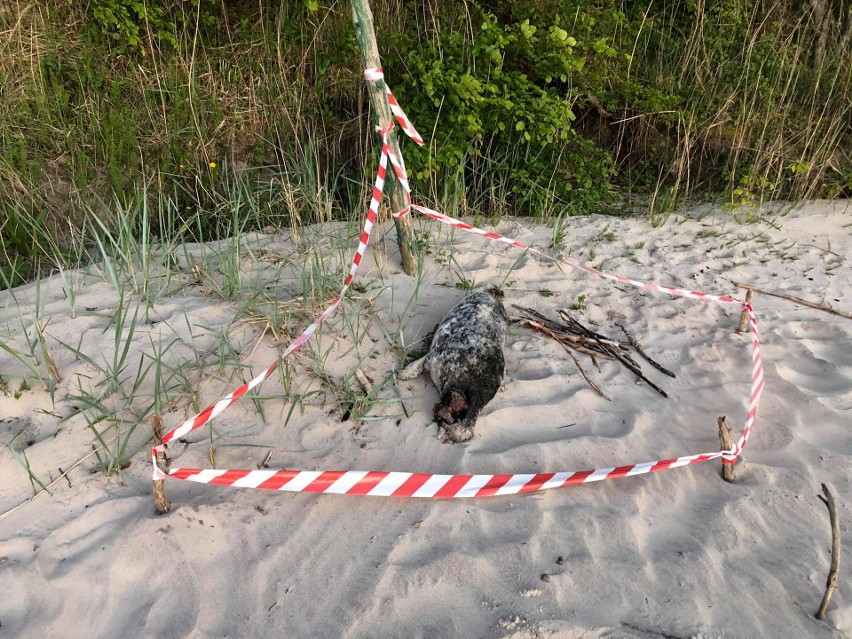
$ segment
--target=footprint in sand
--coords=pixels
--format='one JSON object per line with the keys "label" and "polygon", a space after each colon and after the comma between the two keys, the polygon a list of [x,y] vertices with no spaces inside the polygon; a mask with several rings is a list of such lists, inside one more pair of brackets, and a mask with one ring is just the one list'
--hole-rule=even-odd
{"label": "footprint in sand", "polygon": [[[852,387],[852,380],[844,365],[837,362],[838,357],[845,359],[844,349],[836,347],[840,342],[832,340],[827,344],[821,339],[801,338],[786,349],[784,360],[778,362],[776,369],[779,376],[786,381],[798,387],[823,397],[827,396],[834,397],[848,392]],[[829,333],[822,331],[809,331],[805,334],[813,335],[817,332],[821,332],[820,338]]]}
{"label": "footprint in sand", "polygon": [[848,410],[852,410],[852,394],[850,394],[845,397],[836,399],[835,404],[838,409],[846,411]]}
{"label": "footprint in sand", "polygon": [[845,375],[841,373],[824,360],[815,359],[803,357],[799,357],[776,365],[777,374],[784,380],[800,389],[822,397],[828,396],[833,397],[839,394],[847,392],[852,388],[852,381]]}
{"label": "footprint in sand", "polygon": [[517,370],[511,371],[511,376],[513,380],[524,382],[531,381],[538,381],[550,378],[561,373],[555,370],[549,365],[538,360],[529,360],[520,364]]}
{"label": "footprint in sand", "polygon": [[811,353],[813,357],[823,359],[835,365],[840,366],[852,367],[852,349],[848,348],[838,347],[844,344],[849,344],[852,339],[848,331],[834,324],[814,321],[791,322],[780,328],[778,332],[780,336],[800,344]]}

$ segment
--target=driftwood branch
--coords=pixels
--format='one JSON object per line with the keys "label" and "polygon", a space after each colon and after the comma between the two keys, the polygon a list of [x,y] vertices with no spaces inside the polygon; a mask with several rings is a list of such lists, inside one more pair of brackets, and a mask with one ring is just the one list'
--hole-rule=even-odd
{"label": "driftwood branch", "polygon": [[637,353],[647,361],[655,368],[664,374],[674,378],[676,377],[674,373],[665,368],[657,362],[652,359],[640,346],[638,343],[626,329],[623,325],[616,323],[616,325],[620,328],[627,338],[632,347],[637,351]]}
{"label": "driftwood branch", "polygon": [[612,401],[610,397],[606,395],[594,381],[590,379],[574,354],[570,352],[569,347],[563,343],[563,347],[572,359],[581,375],[593,390],[600,396],[610,401]]}
{"label": "driftwood branch", "polygon": [[595,363],[595,352],[580,345],[583,341],[582,337],[552,329],[538,321],[522,318],[512,318],[516,323],[527,326],[532,329],[544,333],[561,344],[565,350],[575,363],[579,372],[583,378],[598,395],[606,399],[611,400],[587,374],[571,351],[573,349],[588,355],[589,355]]}
{"label": "driftwood branch", "polygon": [[831,528],[832,532],[832,542],[831,565],[827,579],[825,592],[821,603],[818,610],[815,615],[817,619],[824,619],[832,596],[837,586],[838,576],[840,566],[841,548],[841,537],[839,520],[834,499],[828,487],[823,483],[821,485],[825,497],[818,495],[820,499],[828,507]]}
{"label": "driftwood branch", "polygon": [[[171,505],[165,496],[163,479],[153,480],[152,491],[156,509],[158,514],[164,514],[169,512]],[[151,419],[155,445],[159,446],[163,444],[162,435],[162,420],[158,415],[154,415]],[[157,462],[160,467],[167,470],[170,461],[164,453],[157,453]]]}
{"label": "driftwood branch", "polygon": [[609,355],[592,349],[599,343],[596,340],[578,335],[559,330],[554,329],[546,323],[539,321],[522,318],[512,318],[513,322],[533,329],[539,331],[560,342],[570,344],[571,348],[591,357],[601,357],[604,359],[612,359]]}
{"label": "driftwood branch", "polygon": [[355,376],[359,383],[362,387],[366,395],[370,395],[373,391],[373,387],[370,381],[360,368],[355,369]]}
{"label": "driftwood branch", "polygon": [[668,397],[667,393],[655,384],[643,374],[638,364],[615,342],[590,330],[582,325],[565,310],[558,311],[561,318],[568,323],[568,325],[580,332],[596,340],[601,346],[602,351],[613,356],[638,377],[658,393],[664,397]]}
{"label": "driftwood branch", "polygon": [[[666,393],[643,374],[640,365],[631,356],[627,345],[593,331],[582,324],[565,310],[557,311],[564,323],[552,320],[530,308],[514,305],[514,307],[524,313],[525,317],[512,317],[511,321],[532,328],[545,334],[559,342],[574,360],[585,381],[601,396],[609,399],[588,376],[572,353],[568,349],[588,355],[597,367],[597,358],[616,359],[654,390],[664,397],[668,397]],[[659,370],[672,377],[676,376],[651,359],[628,334],[629,343],[644,358]]]}
{"label": "driftwood branch", "polygon": [[748,290],[752,290],[758,293],[783,299],[812,308],[826,312],[830,314],[850,319],[852,319],[852,314],[833,309],[825,305],[809,301],[795,296],[771,292],[748,284],[743,283],[733,282],[736,287]]}
{"label": "driftwood branch", "polygon": [[[726,416],[720,416],[718,419],[718,428],[721,447],[722,450],[730,450],[734,447],[731,429],[728,423]],[[732,463],[724,463],[723,459],[722,472],[722,476],[726,482],[733,482],[735,478],[735,468],[736,460]]]}

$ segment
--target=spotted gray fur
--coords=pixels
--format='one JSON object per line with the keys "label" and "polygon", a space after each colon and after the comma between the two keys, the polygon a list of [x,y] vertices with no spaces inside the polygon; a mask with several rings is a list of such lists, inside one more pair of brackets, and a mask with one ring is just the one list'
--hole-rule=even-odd
{"label": "spotted gray fur", "polygon": [[453,307],[438,326],[426,356],[408,367],[398,377],[408,380],[426,370],[442,398],[434,408],[434,416],[439,428],[439,438],[456,443],[468,441],[472,438],[477,417],[484,406],[495,396],[503,381],[505,366],[503,350],[508,328],[508,317],[501,301],[502,292],[496,289],[468,296]]}

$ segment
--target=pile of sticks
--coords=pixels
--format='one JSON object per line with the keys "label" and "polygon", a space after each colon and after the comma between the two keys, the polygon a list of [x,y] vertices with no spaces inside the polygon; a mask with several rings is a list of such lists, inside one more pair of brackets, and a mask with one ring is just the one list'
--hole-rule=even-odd
{"label": "pile of sticks", "polygon": [[581,375],[593,390],[602,397],[611,400],[587,374],[572,351],[584,354],[590,357],[594,365],[600,370],[598,359],[614,359],[620,362],[640,379],[661,395],[666,398],[668,394],[644,375],[638,362],[632,357],[631,348],[655,368],[666,375],[674,378],[676,375],[651,359],[622,325],[617,324],[627,338],[627,344],[618,341],[595,332],[583,325],[566,310],[558,310],[561,322],[550,319],[530,308],[513,305],[523,316],[510,318],[513,323],[529,327],[554,339],[561,344],[575,363]]}

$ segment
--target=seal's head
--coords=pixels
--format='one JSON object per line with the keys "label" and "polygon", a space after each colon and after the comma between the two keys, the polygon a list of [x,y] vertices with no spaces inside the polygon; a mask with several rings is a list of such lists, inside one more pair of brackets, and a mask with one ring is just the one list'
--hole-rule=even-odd
{"label": "seal's head", "polygon": [[473,436],[475,423],[479,411],[470,405],[463,391],[454,388],[446,391],[439,402],[434,407],[434,418],[439,428],[438,438],[442,441],[456,443],[468,442]]}

